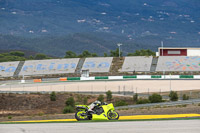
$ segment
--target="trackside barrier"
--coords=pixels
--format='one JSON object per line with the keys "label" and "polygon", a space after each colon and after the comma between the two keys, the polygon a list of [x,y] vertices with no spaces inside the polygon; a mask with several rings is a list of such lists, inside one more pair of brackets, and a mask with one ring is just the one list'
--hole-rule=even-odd
{"label": "trackside barrier", "polygon": [[95,77],[95,80],[102,79],[108,79],[108,76],[103,76],[105,77]]}
{"label": "trackside barrier", "polygon": [[59,81],[67,81],[67,78],[60,78]]}
{"label": "trackside barrier", "polygon": [[200,75],[194,75],[194,79],[200,79]]}
{"label": "trackside barrier", "polygon": [[191,79],[189,78],[193,79],[195,77],[192,75],[180,75],[180,78],[184,78],[189,79],[187,78]]}
{"label": "trackside barrier", "polygon": [[80,77],[67,77],[67,80],[80,80]]}
{"label": "trackside barrier", "polygon": [[36,83],[41,82],[43,81],[40,79],[34,79],[35,84]]}
{"label": "trackside barrier", "polygon": [[73,77],[61,78],[58,80],[62,81],[75,80],[115,80],[130,79],[142,79],[140,80],[145,79],[162,79],[160,80],[169,79],[200,79],[200,75],[134,75],[130,76],[105,76],[99,77],[101,76],[93,77]]}
{"label": "trackside barrier", "polygon": [[108,79],[123,79],[123,76],[109,76]]}
{"label": "trackside barrier", "polygon": [[81,77],[80,80],[95,80],[95,77]]}
{"label": "trackside barrier", "polygon": [[151,77],[152,79],[156,78],[154,79],[158,78],[158,79],[163,77],[160,75],[152,75]]}
{"label": "trackside barrier", "polygon": [[137,75],[132,75],[134,76],[123,76],[123,79],[136,79],[137,77]]}
{"label": "trackside barrier", "polygon": [[151,79],[151,75],[137,75],[137,79]]}
{"label": "trackside barrier", "polygon": [[179,79],[181,77],[178,75],[165,75],[161,77],[163,77],[163,79]]}
{"label": "trackside barrier", "polygon": [[21,83],[25,83],[25,80],[21,80]]}

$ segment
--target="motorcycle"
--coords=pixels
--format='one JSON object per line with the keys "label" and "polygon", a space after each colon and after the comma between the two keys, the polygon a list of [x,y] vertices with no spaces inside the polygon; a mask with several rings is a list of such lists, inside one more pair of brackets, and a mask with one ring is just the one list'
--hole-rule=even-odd
{"label": "motorcycle", "polygon": [[118,120],[119,118],[119,114],[116,112],[112,103],[108,104],[106,103],[104,103],[98,106],[95,106],[94,109],[93,109],[89,111],[89,107],[86,105],[77,105],[76,108],[75,118],[79,121],[82,120]]}

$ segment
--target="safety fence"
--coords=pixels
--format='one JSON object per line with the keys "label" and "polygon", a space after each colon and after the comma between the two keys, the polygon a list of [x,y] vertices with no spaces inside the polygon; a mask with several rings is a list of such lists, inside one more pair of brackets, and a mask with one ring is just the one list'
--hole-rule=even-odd
{"label": "safety fence", "polygon": [[184,100],[171,102],[156,103],[145,104],[131,105],[125,106],[115,107],[116,109],[120,109],[135,108],[141,108],[148,107],[152,107],[157,106],[155,107],[160,106],[172,106],[183,105],[196,104],[200,103],[200,99],[192,99],[188,100]]}
{"label": "safety fence", "polygon": [[65,80],[62,79],[64,78],[60,78],[60,81],[67,81],[80,80],[80,81],[83,80],[115,80],[130,79],[200,79],[200,75],[133,75],[131,76],[105,76],[89,77],[66,77]]}

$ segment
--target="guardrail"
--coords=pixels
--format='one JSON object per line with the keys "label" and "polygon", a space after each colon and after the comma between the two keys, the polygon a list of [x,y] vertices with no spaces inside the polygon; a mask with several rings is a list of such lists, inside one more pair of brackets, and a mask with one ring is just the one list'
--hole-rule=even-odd
{"label": "guardrail", "polygon": [[129,79],[200,79],[200,75],[133,75],[131,76],[110,76],[94,77],[74,77],[72,78],[68,77],[67,80],[114,80]]}
{"label": "guardrail", "polygon": [[[107,91],[91,91],[93,90],[89,91],[83,91],[79,90],[81,91],[55,91],[58,93],[73,93],[88,94],[98,94],[96,95],[101,94],[106,94]],[[54,90],[50,91],[26,91],[28,90],[22,91],[1,91],[0,89],[0,93],[11,93],[16,94],[14,93],[23,94],[37,93],[48,94],[49,94]],[[134,94],[134,92],[130,91],[120,91],[116,92],[118,91],[114,91],[111,93],[115,95],[128,96],[133,96]],[[144,95],[146,94],[138,94],[138,96],[146,96],[147,98],[148,94]]]}
{"label": "guardrail", "polygon": [[185,100],[172,102],[168,102],[158,103],[144,104],[131,105],[125,106],[115,107],[115,109],[119,109],[134,108],[140,108],[147,107],[162,106],[169,106],[184,105],[193,104],[200,103],[200,99],[193,99],[189,100]]}
{"label": "guardrail", "polygon": [[[131,79],[142,80],[174,80],[185,79],[183,80],[187,79],[191,79],[200,80],[200,75],[131,75],[133,76],[129,75],[131,76],[104,76],[88,77],[62,77],[58,79],[54,80],[57,81],[63,82],[72,81],[90,81],[111,80],[127,80]],[[45,77],[44,79],[40,79],[41,81],[39,82],[43,82],[45,81]],[[22,80],[23,82],[24,84],[24,80]]]}

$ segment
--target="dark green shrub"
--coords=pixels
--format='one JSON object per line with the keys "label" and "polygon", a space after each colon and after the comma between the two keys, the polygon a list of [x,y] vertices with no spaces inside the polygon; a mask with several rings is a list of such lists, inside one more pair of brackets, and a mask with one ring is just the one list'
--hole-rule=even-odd
{"label": "dark green shrub", "polygon": [[74,111],[74,107],[73,107],[69,105],[70,106],[66,106],[63,111],[64,114],[69,113],[73,113]]}
{"label": "dark green shrub", "polygon": [[75,106],[75,102],[73,97],[69,97],[66,101],[66,103],[65,101],[66,106],[70,106],[74,108]]}
{"label": "dark green shrub", "polygon": [[188,100],[189,99],[189,95],[188,97],[185,93],[183,96],[183,100]]}
{"label": "dark green shrub", "polygon": [[52,101],[56,101],[56,94],[53,90],[53,92],[51,92],[50,97],[51,102]]}
{"label": "dark green shrub", "polygon": [[47,59],[47,56],[44,54],[39,53],[37,54],[36,54],[34,58],[37,60]]}
{"label": "dark green shrub", "polygon": [[86,97],[84,97],[84,101],[83,101],[85,105],[88,103],[88,98]]}
{"label": "dark green shrub", "polygon": [[79,102],[75,102],[75,105],[79,105],[81,103]]}
{"label": "dark green shrub", "polygon": [[109,89],[106,93],[107,99],[107,101],[111,101],[112,97],[112,93]]}
{"label": "dark green shrub", "polygon": [[82,102],[83,100],[81,95],[77,95],[77,100],[78,102]]}
{"label": "dark green shrub", "polygon": [[118,106],[124,106],[129,105],[123,100],[119,100],[121,101],[117,101],[115,104],[116,108]]}
{"label": "dark green shrub", "polygon": [[169,95],[171,101],[177,101],[178,100],[178,96],[177,92],[173,91],[171,91]]}
{"label": "dark green shrub", "polygon": [[151,102],[147,99],[139,98],[137,102],[135,103],[138,104],[144,104],[149,103]]}
{"label": "dark green shrub", "polygon": [[133,94],[133,102],[137,102],[138,100],[138,95],[137,92],[134,96]]}
{"label": "dark green shrub", "polygon": [[43,116],[44,114],[45,113],[41,112],[37,114],[40,116]]}
{"label": "dark green shrub", "polygon": [[156,93],[155,93],[150,96],[149,97],[149,101],[152,103],[157,103],[162,102],[162,96]]}
{"label": "dark green shrub", "polygon": [[8,119],[12,119],[12,116],[8,116]]}
{"label": "dark green shrub", "polygon": [[15,56],[23,57],[25,55],[24,52],[18,51],[12,51],[8,54]]}
{"label": "dark green shrub", "polygon": [[103,96],[102,94],[98,96],[97,100],[103,103],[104,101],[104,94]]}
{"label": "dark green shrub", "polygon": [[183,107],[187,107],[187,105],[185,104],[183,105],[181,106]]}

